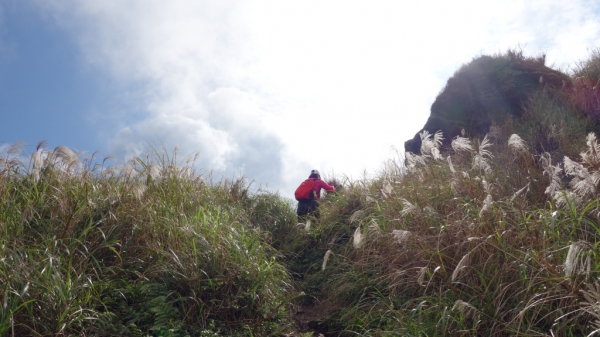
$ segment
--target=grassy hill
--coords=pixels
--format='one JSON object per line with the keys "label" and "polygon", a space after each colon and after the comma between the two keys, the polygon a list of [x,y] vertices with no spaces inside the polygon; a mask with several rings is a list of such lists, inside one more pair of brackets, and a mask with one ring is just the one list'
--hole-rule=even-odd
{"label": "grassy hill", "polygon": [[[521,99],[520,112],[489,121],[484,132],[456,135],[426,130],[419,134],[419,154],[409,153],[391,159],[375,180],[350,180],[337,178],[338,191],[322,198],[321,219],[313,219],[310,228],[297,227],[293,201],[266,191],[252,193],[245,179],[216,181],[192,171],[193,160],[160,153],[115,166],[78,156],[62,146],[48,151],[41,143],[36,153],[24,155],[18,143],[0,155],[0,336],[310,336],[315,330],[328,336],[593,336],[600,327],[600,265],[598,242],[600,235],[600,146],[596,137],[599,109],[600,54],[594,52],[559,86],[538,86]],[[509,54],[486,56],[485,63],[497,65],[505,62]],[[470,65],[483,63],[476,59],[455,74],[469,72]]]}

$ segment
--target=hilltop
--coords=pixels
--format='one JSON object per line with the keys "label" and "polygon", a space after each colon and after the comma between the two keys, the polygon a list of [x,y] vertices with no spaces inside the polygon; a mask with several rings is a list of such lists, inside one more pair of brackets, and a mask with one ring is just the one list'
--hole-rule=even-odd
{"label": "hilltop", "polygon": [[[487,133],[495,137],[502,129],[516,132],[523,135],[527,132],[528,140],[534,144],[537,152],[552,152],[558,148],[557,140],[550,129],[553,124],[556,128],[567,117],[550,115],[542,110],[565,110],[565,114],[572,114],[571,119],[579,119],[584,123],[589,132],[598,132],[598,94],[592,74],[582,75],[591,71],[583,66],[572,78],[566,74],[545,65],[545,55],[534,57],[526,57],[521,51],[509,50],[505,53],[497,55],[481,55],[462,67],[448,80],[446,85],[432,104],[430,116],[422,129],[411,139],[405,142],[405,151],[419,154],[421,145],[420,133],[426,131],[431,134],[440,131],[445,135],[442,147],[448,147],[454,137],[483,138]],[[516,124],[526,124],[521,129]]]}

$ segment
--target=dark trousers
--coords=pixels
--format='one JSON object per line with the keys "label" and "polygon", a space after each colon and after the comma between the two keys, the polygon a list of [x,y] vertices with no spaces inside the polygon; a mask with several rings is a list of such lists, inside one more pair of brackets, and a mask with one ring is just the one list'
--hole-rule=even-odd
{"label": "dark trousers", "polygon": [[300,200],[298,203],[297,213],[298,217],[298,222],[305,223],[308,216],[313,216],[317,218],[319,217],[318,201],[315,199],[310,199],[308,200]]}

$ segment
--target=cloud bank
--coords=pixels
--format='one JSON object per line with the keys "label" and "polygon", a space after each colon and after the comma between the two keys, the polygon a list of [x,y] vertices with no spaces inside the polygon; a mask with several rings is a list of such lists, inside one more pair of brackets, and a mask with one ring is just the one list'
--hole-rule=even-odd
{"label": "cloud bank", "polygon": [[117,82],[130,90],[129,94],[141,113],[113,112],[113,116],[123,126],[116,130],[110,142],[109,151],[120,158],[142,155],[150,150],[150,146],[172,150],[176,145],[182,154],[201,153],[197,165],[202,169],[230,177],[242,174],[260,181],[278,184],[281,168],[281,152],[283,148],[281,138],[264,126],[264,119],[269,113],[260,107],[249,87],[251,79],[245,79],[247,62],[252,59],[251,51],[247,49],[244,22],[240,16],[244,9],[243,1],[196,2],[180,1],[56,1],[47,6],[58,23],[73,33],[80,44],[87,62],[110,72]]}
{"label": "cloud bank", "polygon": [[93,1],[55,0],[36,3],[78,41],[87,62],[109,72],[117,84],[127,89],[126,98],[136,106],[137,111],[109,112],[118,127],[111,131],[110,151],[122,157],[145,153],[149,144],[163,144],[167,149],[178,145],[182,153],[200,152],[199,167],[231,176],[240,173],[276,189],[281,187],[286,195],[312,168],[358,177],[364,169],[375,170],[388,158],[392,147],[402,148],[402,144],[421,128],[428,116],[430,105],[447,80],[459,67],[481,53],[495,53],[520,45],[527,54],[548,53],[548,63],[566,68],[575,61],[586,57],[587,50],[600,42],[599,7],[592,1],[445,1],[410,3],[404,2],[324,1],[225,1],[147,0]]}

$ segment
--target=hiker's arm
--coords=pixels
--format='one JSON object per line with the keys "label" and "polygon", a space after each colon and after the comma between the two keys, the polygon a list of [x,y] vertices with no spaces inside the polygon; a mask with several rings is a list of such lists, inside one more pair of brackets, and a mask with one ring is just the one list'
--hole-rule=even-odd
{"label": "hiker's arm", "polygon": [[327,191],[334,191],[335,189],[336,188],[332,185],[328,185],[325,181],[319,179],[320,187],[326,190]]}

